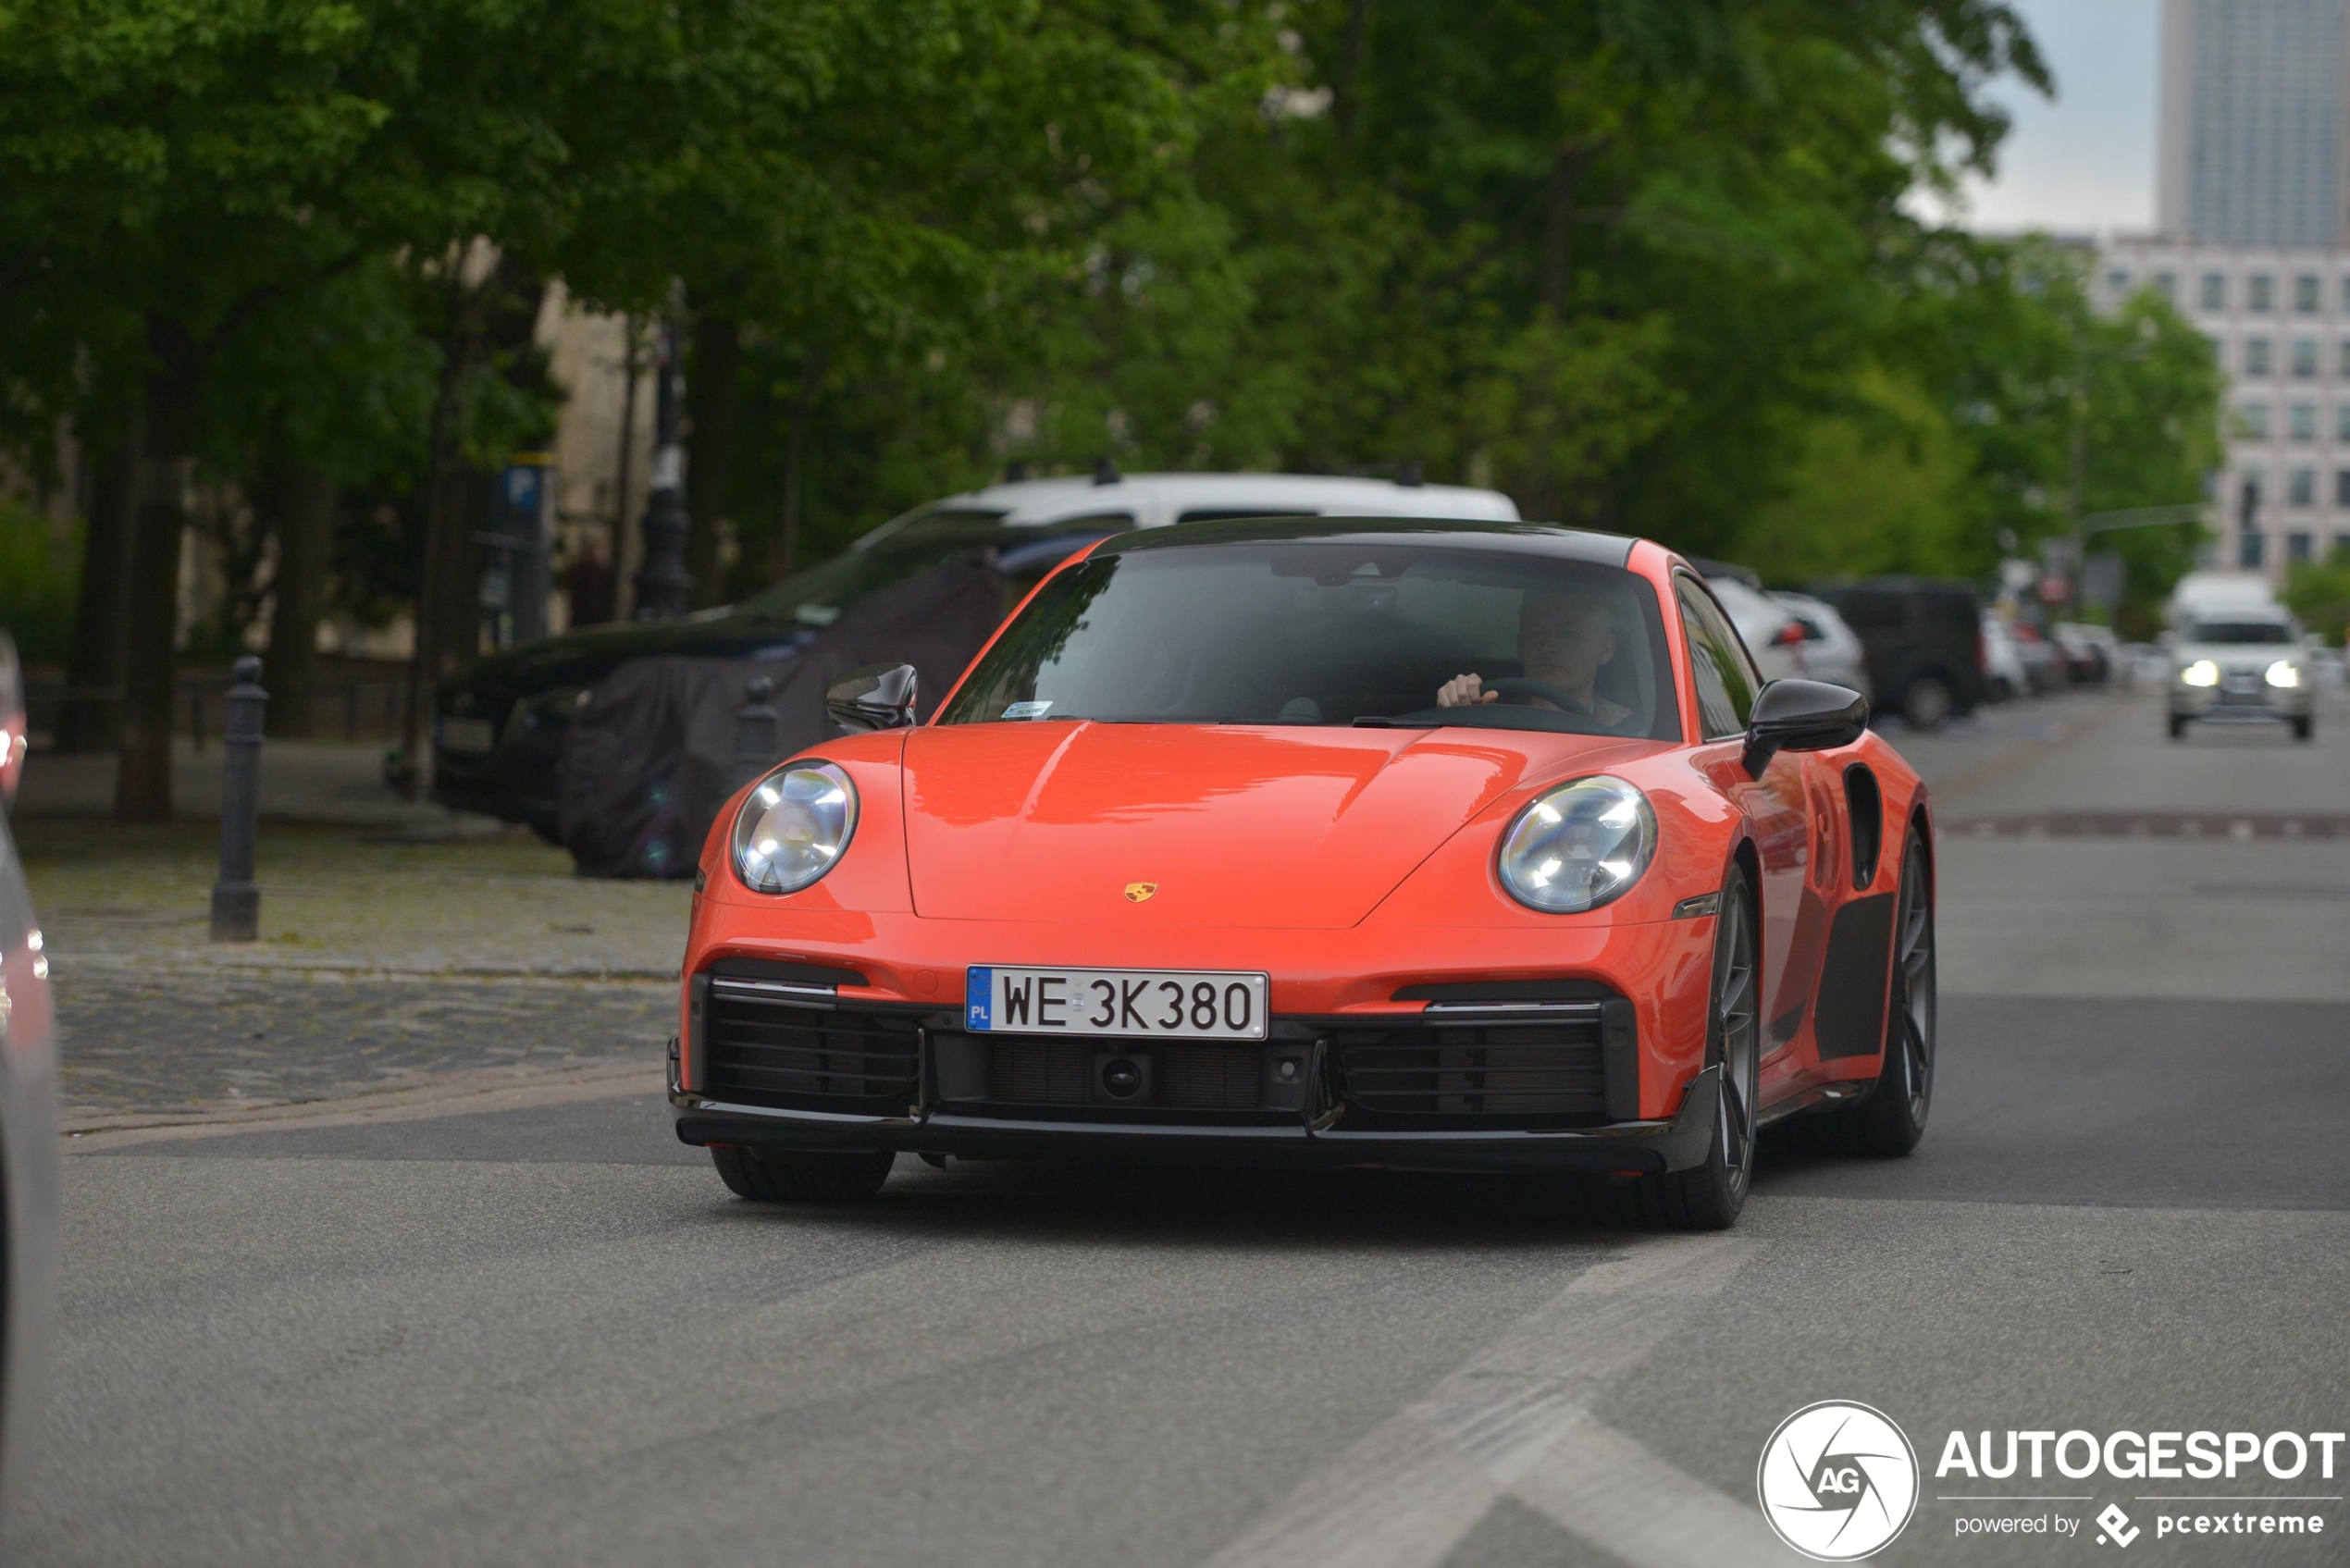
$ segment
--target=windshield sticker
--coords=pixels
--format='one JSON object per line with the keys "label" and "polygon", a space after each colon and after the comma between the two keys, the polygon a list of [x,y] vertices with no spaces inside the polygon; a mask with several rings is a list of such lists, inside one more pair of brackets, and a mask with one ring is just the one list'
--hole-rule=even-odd
{"label": "windshield sticker", "polygon": [[1027,700],[1010,703],[1003,711],[1002,718],[1006,720],[1026,720],[1043,717],[1054,704],[1048,700]]}

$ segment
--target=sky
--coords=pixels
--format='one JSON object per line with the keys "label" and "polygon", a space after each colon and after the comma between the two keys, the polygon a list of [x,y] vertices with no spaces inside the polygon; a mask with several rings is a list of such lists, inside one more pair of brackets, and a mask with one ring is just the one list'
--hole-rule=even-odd
{"label": "sky", "polygon": [[2010,110],[2014,125],[2000,151],[1997,177],[1992,182],[1970,181],[1960,220],[1975,228],[2002,232],[2035,228],[2076,232],[2150,229],[2154,224],[2158,41],[2161,0],[2015,0],[2056,80],[2057,97],[2049,102],[2011,76],[1993,84],[1988,94]]}

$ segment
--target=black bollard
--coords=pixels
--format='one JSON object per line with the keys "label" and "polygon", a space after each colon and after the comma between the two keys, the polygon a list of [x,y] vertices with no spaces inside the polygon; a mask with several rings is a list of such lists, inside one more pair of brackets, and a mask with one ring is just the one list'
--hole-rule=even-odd
{"label": "black bollard", "polygon": [[738,786],[755,779],[777,759],[779,715],[771,702],[775,684],[772,677],[762,674],[750,677],[745,687],[746,702],[736,715],[736,757]]}
{"label": "black bollard", "polygon": [[259,684],[261,661],[248,654],[237,660],[226,700],[219,878],[212,893],[210,938],[216,942],[252,942],[258,936],[259,890],[254,881],[258,802],[258,769],[267,694]]}

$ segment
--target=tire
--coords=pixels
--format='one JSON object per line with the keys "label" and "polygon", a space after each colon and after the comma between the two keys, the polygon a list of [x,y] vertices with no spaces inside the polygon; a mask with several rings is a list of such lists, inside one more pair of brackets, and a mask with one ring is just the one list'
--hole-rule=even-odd
{"label": "tire", "polygon": [[1761,1048],[1759,936],[1755,908],[1743,870],[1734,865],[1725,881],[1716,927],[1706,1065],[1723,1067],[1720,1113],[1705,1162],[1690,1169],[1639,1177],[1614,1183],[1604,1190],[1616,1221],[1651,1228],[1699,1230],[1726,1229],[1734,1225],[1750,1191],[1757,1146],[1756,1117]]}
{"label": "tire", "polygon": [[2294,718],[2292,722],[2293,735],[2296,742],[2307,742],[2311,740],[2313,732],[2312,716],[2303,715]]}
{"label": "tire", "polygon": [[1957,710],[1957,698],[1950,685],[1937,674],[1923,674],[1913,679],[1902,694],[1900,710],[1912,728],[1926,733],[1934,733],[1943,728]]}
{"label": "tire", "polygon": [[877,1194],[889,1175],[896,1155],[887,1151],[866,1154],[779,1154],[738,1146],[712,1146],[710,1151],[717,1171],[729,1189],[741,1197],[755,1202],[854,1202]]}
{"label": "tire", "polygon": [[2183,715],[2171,714],[2168,721],[2168,728],[2170,739],[2176,740],[2183,738],[2186,733],[2188,721]]}
{"label": "tire", "polygon": [[1931,1107],[1936,1033],[1935,921],[1931,885],[1923,842],[1913,827],[1906,839],[1894,925],[1895,940],[1883,1062],[1875,1085],[1862,1102],[1823,1117],[1833,1146],[1851,1154],[1896,1158],[1910,1154],[1923,1139]]}

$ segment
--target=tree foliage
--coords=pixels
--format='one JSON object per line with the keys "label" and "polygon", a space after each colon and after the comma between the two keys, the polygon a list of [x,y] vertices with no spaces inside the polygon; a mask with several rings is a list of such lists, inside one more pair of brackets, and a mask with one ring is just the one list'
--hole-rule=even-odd
{"label": "tree foliage", "polygon": [[[2094,312],[2074,259],[2040,242],[1990,242],[1921,219],[1911,198],[1991,167],[2007,123],[1984,87],[2002,73],[2052,85],[2012,6],[1985,0],[0,0],[0,440],[32,463],[60,414],[102,444],[175,352],[200,370],[188,448],[206,474],[252,496],[265,534],[275,475],[294,462],[342,488],[341,601],[373,608],[463,589],[461,479],[542,433],[562,393],[528,350],[527,305],[557,279],[578,302],[645,315],[683,298],[701,366],[703,527],[724,515],[742,545],[731,591],[816,558],[896,510],[1022,464],[1400,473],[1503,487],[1529,512],[1638,532],[1792,576],[1834,570],[1982,571],[2004,531],[2029,544],[2088,511],[2192,500],[2216,459],[2218,379],[2199,340],[2155,300]],[[2192,545],[2185,533],[2127,541],[2134,589],[2156,593]]]}

